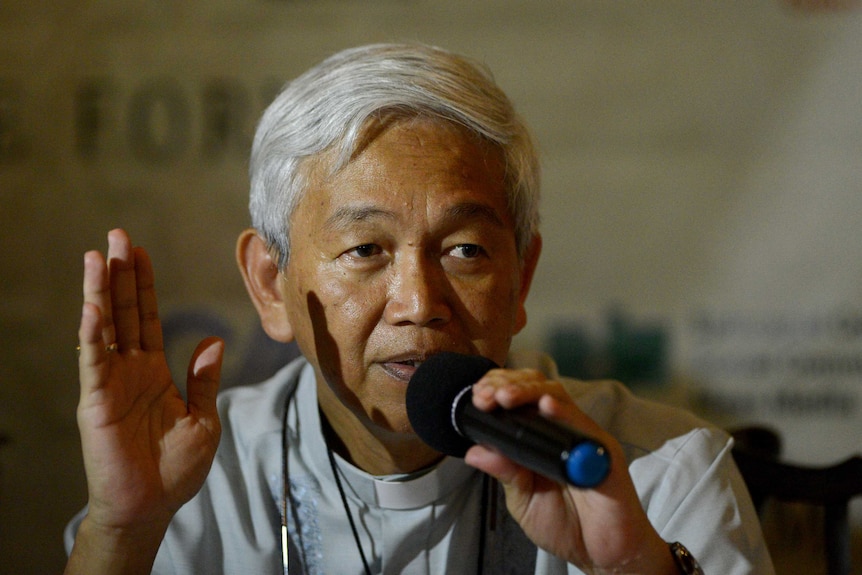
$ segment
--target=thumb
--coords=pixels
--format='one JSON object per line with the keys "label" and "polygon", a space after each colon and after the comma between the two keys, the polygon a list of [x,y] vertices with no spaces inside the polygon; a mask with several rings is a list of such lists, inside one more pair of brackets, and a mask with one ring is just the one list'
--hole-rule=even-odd
{"label": "thumb", "polygon": [[187,379],[187,391],[189,412],[196,414],[201,418],[217,417],[216,401],[220,380],[222,363],[224,354],[224,341],[216,337],[209,337],[200,342],[196,348],[190,361]]}

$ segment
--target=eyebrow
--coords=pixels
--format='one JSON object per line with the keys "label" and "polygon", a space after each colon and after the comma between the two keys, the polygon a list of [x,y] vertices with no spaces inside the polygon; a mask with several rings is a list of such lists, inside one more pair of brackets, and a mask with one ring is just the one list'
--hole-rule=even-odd
{"label": "eyebrow", "polygon": [[445,215],[445,219],[450,221],[471,220],[476,219],[485,221],[497,227],[503,227],[504,223],[496,211],[488,205],[472,202],[465,202],[454,205],[448,208]]}
{"label": "eyebrow", "polygon": [[[368,222],[376,220],[388,220],[393,222],[397,220],[396,214],[388,210],[372,206],[358,205],[347,205],[339,208],[325,221],[325,228],[337,230],[344,229],[353,224]],[[448,207],[442,219],[449,225],[457,222],[473,220],[481,220],[498,227],[504,227],[504,222],[494,209],[487,205],[474,202],[464,202]]]}
{"label": "eyebrow", "polygon": [[352,224],[382,219],[394,221],[396,218],[395,214],[389,211],[371,206],[353,205],[339,207],[330,217],[329,216],[324,224],[326,228],[337,230],[345,229]]}

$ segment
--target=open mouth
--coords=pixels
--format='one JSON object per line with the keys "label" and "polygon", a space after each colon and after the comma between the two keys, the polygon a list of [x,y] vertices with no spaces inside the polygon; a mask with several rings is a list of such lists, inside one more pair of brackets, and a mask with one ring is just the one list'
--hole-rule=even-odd
{"label": "open mouth", "polygon": [[418,367],[422,364],[422,360],[413,360],[390,361],[381,364],[382,367],[387,374],[396,379],[407,383],[415,372]]}

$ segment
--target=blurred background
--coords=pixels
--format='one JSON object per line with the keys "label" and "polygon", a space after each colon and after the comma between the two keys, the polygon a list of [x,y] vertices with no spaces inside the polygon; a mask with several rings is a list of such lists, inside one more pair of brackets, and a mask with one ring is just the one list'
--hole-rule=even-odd
{"label": "blurred background", "polygon": [[[640,394],[688,407],[722,426],[761,423],[780,430],[788,460],[814,465],[829,464],[862,450],[862,20],[862,12],[847,2],[760,0],[625,2],[538,0],[219,0],[171,2],[33,0],[0,4],[0,574],[59,573],[63,567],[62,528],[87,499],[74,412],[77,398],[76,356],[82,253],[105,246],[106,231],[123,226],[154,258],[170,359],[180,376],[194,342],[215,333],[228,340],[225,386],[259,380],[280,365],[291,351],[267,345],[232,260],[235,237],[247,224],[247,154],[256,119],[281,84],[338,49],[376,41],[421,41],[459,51],[487,64],[536,133],[544,166],[543,232],[546,246],[528,305],[529,323],[514,345],[550,351],[570,376],[619,378]],[[786,504],[766,509],[763,523],[780,573],[822,573],[817,554],[820,523],[815,511]],[[859,556],[860,508],[853,507],[854,551]]]}

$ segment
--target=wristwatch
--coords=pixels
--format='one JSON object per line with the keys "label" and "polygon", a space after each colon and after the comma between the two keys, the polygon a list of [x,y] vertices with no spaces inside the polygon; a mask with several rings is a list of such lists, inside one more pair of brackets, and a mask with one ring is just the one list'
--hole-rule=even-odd
{"label": "wristwatch", "polygon": [[699,564],[692,554],[688,550],[688,549],[679,542],[672,542],[669,547],[679,571],[683,575],[705,575]]}

